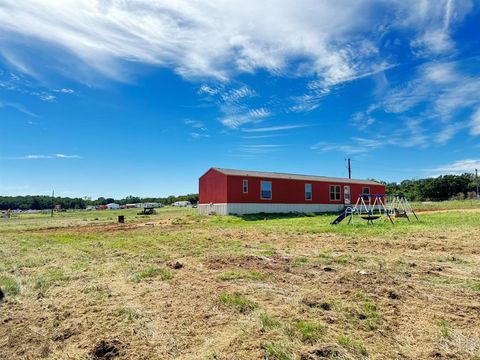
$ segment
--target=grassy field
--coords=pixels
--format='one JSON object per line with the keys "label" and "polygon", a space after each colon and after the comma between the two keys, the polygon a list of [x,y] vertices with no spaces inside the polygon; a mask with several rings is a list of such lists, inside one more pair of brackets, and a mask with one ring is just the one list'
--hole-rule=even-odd
{"label": "grassy field", "polygon": [[[138,216],[135,210],[58,213],[53,218],[43,214],[20,215],[10,219],[0,219],[0,285],[7,295],[0,309],[0,359],[88,359],[93,358],[146,359],[298,359],[480,359],[480,208],[475,201],[434,205],[425,204],[417,222],[398,221],[393,225],[380,221],[372,226],[364,224],[330,226],[333,215],[261,215],[237,217],[201,217],[192,209],[163,208],[153,216]],[[115,223],[118,214],[126,215],[126,224]]]}

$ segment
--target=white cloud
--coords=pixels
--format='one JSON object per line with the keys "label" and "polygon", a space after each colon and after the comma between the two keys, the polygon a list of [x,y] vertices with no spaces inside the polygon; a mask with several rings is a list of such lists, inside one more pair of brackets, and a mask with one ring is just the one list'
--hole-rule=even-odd
{"label": "white cloud", "polygon": [[[188,1],[142,0],[131,2],[117,0],[103,1],[75,0],[64,2],[53,0],[33,1],[4,0],[0,6],[0,25],[5,58],[7,51],[15,66],[21,71],[35,73],[33,61],[19,51],[18,35],[58,47],[103,75],[120,80],[127,77],[123,62],[138,62],[171,68],[184,77],[213,77],[224,81],[240,71],[249,73],[262,69],[274,74],[294,73],[315,74],[326,87],[354,79],[375,69],[383,61],[377,61],[379,54],[376,40],[392,29],[409,29],[412,33],[412,43],[421,50],[425,48],[445,52],[450,46],[449,29],[471,9],[470,2],[399,0],[384,4],[375,0],[322,2],[306,0],[296,2],[272,0],[261,1],[235,0]],[[358,38],[361,29],[370,29],[370,38]],[[57,60],[53,54],[51,61]]]}
{"label": "white cloud", "polygon": [[369,153],[390,146],[395,146],[407,148],[415,147],[420,148],[424,148],[429,146],[428,138],[422,132],[417,121],[411,119],[406,121],[405,122],[404,127],[391,134],[385,135],[378,133],[372,134],[367,138],[358,136],[350,138],[350,141],[346,143],[334,143],[321,141],[311,146],[311,149],[318,152],[340,152],[348,155],[363,154]]}
{"label": "white cloud", "polygon": [[280,149],[286,145],[272,144],[252,144],[250,145],[242,145],[240,148],[242,152],[253,154],[269,153],[274,152]]}
{"label": "white cloud", "polygon": [[54,158],[71,159],[77,159],[82,158],[78,155],[67,155],[59,153],[53,155]]}
{"label": "white cloud", "polygon": [[58,93],[69,94],[73,94],[76,92],[72,89],[66,88],[61,88],[59,89],[54,89],[53,91]]}
{"label": "white cloud", "polygon": [[[43,101],[52,102],[57,98],[53,95],[52,95],[50,90],[39,84],[33,81],[22,74],[17,74],[4,72],[0,71],[0,89],[2,89],[36,97]],[[62,89],[58,91],[54,89],[53,92],[64,92],[64,90],[69,91],[69,89]]]}
{"label": "white cloud", "polygon": [[[398,65],[398,54],[389,45],[400,42],[404,54],[439,59],[454,54],[456,46],[452,34],[457,26],[474,7],[471,0],[394,0],[386,2],[374,0],[344,0],[325,2],[310,0],[289,1],[285,0],[221,0],[199,1],[137,0],[133,2],[118,0],[99,1],[73,0],[65,2],[53,0],[5,0],[0,3],[0,56],[19,71],[35,78],[47,67],[92,85],[99,76],[128,82],[140,63],[167,68],[188,79],[202,82],[197,92],[220,108],[219,121],[232,130],[259,123],[282,112],[307,112],[318,109],[325,97],[343,84],[383,72]],[[390,114],[401,114],[427,102],[426,117],[446,122],[460,109],[478,104],[479,79],[466,78],[453,62],[432,62],[421,69],[413,81],[393,88],[376,107]],[[275,99],[276,103],[262,102],[262,96],[250,86],[236,83],[234,79],[245,73],[252,74],[264,72],[274,76],[307,78],[305,91],[285,99]],[[28,92],[44,100],[53,102],[57,93],[73,94],[74,90],[66,88]],[[356,114],[361,130],[376,122],[375,111],[366,111]],[[436,142],[447,142],[459,129],[451,126],[437,132]],[[7,86],[23,88],[12,79]],[[38,61],[32,53],[39,53],[44,61]]]}
{"label": "white cloud", "polygon": [[403,82],[380,94],[378,102],[372,104],[364,111],[358,112],[352,116],[353,123],[362,130],[375,123],[377,132],[382,132],[382,125],[385,126],[386,121],[378,121],[386,116],[393,117],[398,129],[408,127],[412,130],[428,134],[422,136],[425,142],[432,143],[445,144],[462,130],[470,126],[472,135],[475,135],[476,114],[473,114],[469,124],[465,119],[465,113],[470,113],[472,108],[480,108],[480,72],[471,66],[477,60],[469,58],[459,61],[431,61],[419,66],[409,81]]}
{"label": "white cloud", "polygon": [[16,109],[16,110],[32,117],[37,117],[39,116],[32,112],[27,109],[22,105],[14,103],[0,101],[0,108],[5,107],[10,107]]}
{"label": "white cloud", "polygon": [[480,134],[480,108],[478,108],[474,113],[472,116],[471,121],[471,131],[470,129],[471,134],[475,136],[479,136]]}
{"label": "white cloud", "polygon": [[296,124],[298,125],[291,125],[275,126],[258,128],[254,128],[242,129],[243,132],[266,132],[281,131],[294,129],[307,127],[309,125],[300,124]]}
{"label": "white cloud", "polygon": [[197,139],[209,137],[210,135],[205,133],[195,132],[191,132],[190,135],[192,138]]}
{"label": "white cloud", "polygon": [[31,160],[52,159],[81,159],[82,157],[78,155],[68,155],[60,153],[56,153],[58,154],[33,154],[17,157],[9,157],[5,159],[20,160]]}
{"label": "white cloud", "polygon": [[229,103],[235,103],[244,98],[248,98],[253,97],[257,95],[255,91],[249,87],[247,86],[243,86],[239,88],[232,89],[223,93],[222,92],[221,98],[224,102]]}
{"label": "white cloud", "polygon": [[203,122],[201,121],[189,119],[187,119],[183,122],[187,125],[193,128],[198,129],[206,130],[206,128]]}
{"label": "white cloud", "polygon": [[474,173],[476,168],[480,170],[480,159],[465,159],[463,160],[459,160],[452,163],[446,164],[438,167],[432,170],[439,173],[458,174],[466,173],[466,172],[470,173]]}
{"label": "white cloud", "polygon": [[212,96],[212,95],[216,95],[219,91],[219,89],[215,88],[212,87],[206,84],[204,84],[199,88],[198,93],[201,94],[206,94]]}

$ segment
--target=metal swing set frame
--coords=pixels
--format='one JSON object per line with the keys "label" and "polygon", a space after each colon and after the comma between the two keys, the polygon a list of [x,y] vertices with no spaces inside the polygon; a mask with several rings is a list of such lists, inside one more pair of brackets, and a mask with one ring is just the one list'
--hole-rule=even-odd
{"label": "metal swing set frame", "polygon": [[[394,219],[401,218],[405,218],[410,221],[409,213],[413,214],[418,221],[418,217],[409,203],[404,194],[385,195],[383,194],[363,194],[358,197],[357,201],[353,207],[346,207],[343,218],[348,218],[348,224],[352,224],[355,223],[355,219],[359,217],[363,220],[366,220],[368,224],[373,224],[373,221],[382,218],[386,221],[390,221],[391,224],[394,224]],[[331,224],[336,224],[341,221],[336,220]]]}

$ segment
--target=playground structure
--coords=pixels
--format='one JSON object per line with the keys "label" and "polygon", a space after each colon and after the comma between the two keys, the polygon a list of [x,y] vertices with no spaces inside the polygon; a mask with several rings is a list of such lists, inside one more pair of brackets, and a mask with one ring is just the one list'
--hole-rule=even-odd
{"label": "playground structure", "polygon": [[373,224],[374,221],[382,218],[394,225],[394,220],[398,218],[405,218],[410,222],[410,216],[413,215],[417,221],[419,219],[404,194],[385,195],[383,194],[365,194],[359,196],[356,203],[353,207],[348,207],[330,224],[334,225],[338,224],[347,218],[348,218],[348,224],[354,223],[357,218],[367,221],[368,224]]}

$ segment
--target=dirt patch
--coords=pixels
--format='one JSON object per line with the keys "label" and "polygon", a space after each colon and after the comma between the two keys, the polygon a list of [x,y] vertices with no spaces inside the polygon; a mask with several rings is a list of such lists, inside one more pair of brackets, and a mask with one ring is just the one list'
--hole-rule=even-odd
{"label": "dirt patch", "polygon": [[90,354],[92,359],[96,359],[109,360],[121,355],[122,347],[123,349],[123,345],[117,338],[112,340],[102,340],[95,345]]}
{"label": "dirt patch", "polygon": [[300,357],[300,360],[307,360],[328,359],[339,359],[342,353],[340,349],[337,346],[333,345],[326,345],[319,348],[314,349],[307,352],[302,353]]}
{"label": "dirt patch", "polygon": [[249,255],[233,257],[222,257],[212,256],[207,261],[207,267],[211,269],[216,270],[227,268],[259,269],[277,270],[288,267],[292,260],[292,258],[283,256],[279,254],[275,254],[271,257],[263,256]]}

